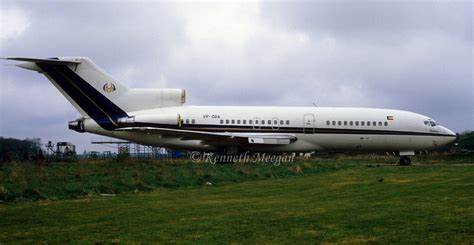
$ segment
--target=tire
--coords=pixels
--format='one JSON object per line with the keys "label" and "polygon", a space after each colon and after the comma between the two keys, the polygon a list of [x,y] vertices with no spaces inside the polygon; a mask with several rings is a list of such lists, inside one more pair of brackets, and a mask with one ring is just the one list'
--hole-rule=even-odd
{"label": "tire", "polygon": [[400,158],[399,164],[402,166],[407,166],[411,164],[411,159],[409,157],[405,156],[404,156]]}

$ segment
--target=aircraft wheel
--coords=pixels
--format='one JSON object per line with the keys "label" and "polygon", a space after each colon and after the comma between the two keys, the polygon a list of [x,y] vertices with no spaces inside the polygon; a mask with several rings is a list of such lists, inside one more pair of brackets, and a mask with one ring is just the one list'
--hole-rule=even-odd
{"label": "aircraft wheel", "polygon": [[405,156],[404,156],[400,158],[400,162],[399,160],[400,165],[405,166],[410,165],[411,163],[411,159],[409,157]]}

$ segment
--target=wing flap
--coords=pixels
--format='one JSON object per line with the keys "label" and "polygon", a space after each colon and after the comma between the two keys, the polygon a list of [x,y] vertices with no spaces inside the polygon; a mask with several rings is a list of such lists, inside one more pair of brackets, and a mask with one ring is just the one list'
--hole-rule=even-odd
{"label": "wing flap", "polygon": [[276,138],[269,136],[271,137],[266,136],[268,137],[249,137],[248,140],[250,144],[272,144],[277,145],[290,144],[291,142],[291,138]]}

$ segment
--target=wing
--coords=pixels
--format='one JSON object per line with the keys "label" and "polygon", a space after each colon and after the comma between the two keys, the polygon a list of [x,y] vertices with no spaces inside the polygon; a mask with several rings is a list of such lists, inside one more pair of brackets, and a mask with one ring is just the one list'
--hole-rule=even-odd
{"label": "wing", "polygon": [[297,140],[296,136],[292,134],[266,133],[232,133],[228,132],[220,133],[197,131],[176,129],[145,127],[129,127],[125,128],[120,128],[115,131],[120,131],[137,132],[145,134],[153,134],[158,135],[161,137],[168,137],[179,138],[182,140],[201,140],[205,144],[225,145],[232,144],[238,144],[242,145],[247,144],[279,145],[291,144]]}

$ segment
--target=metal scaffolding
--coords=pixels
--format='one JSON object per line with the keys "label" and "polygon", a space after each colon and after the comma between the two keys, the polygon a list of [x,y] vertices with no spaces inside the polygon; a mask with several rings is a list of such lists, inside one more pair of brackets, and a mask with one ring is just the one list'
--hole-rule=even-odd
{"label": "metal scaffolding", "polygon": [[91,141],[92,144],[98,144],[103,145],[114,148],[119,155],[127,155],[131,157],[139,158],[143,158],[154,159],[173,156],[170,150],[160,147],[156,147],[138,144],[133,142],[127,141],[106,137],[99,137],[97,138],[92,138]]}

